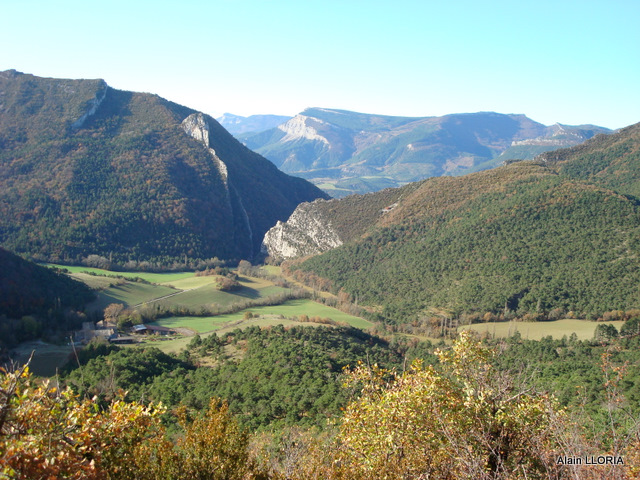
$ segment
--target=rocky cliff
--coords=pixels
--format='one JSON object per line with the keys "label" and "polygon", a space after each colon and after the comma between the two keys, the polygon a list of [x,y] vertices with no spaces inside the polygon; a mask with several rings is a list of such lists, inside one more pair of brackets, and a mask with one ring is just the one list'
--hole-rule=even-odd
{"label": "rocky cliff", "polygon": [[272,257],[286,259],[320,253],[336,247],[343,243],[337,231],[332,227],[331,220],[322,214],[320,209],[314,208],[317,203],[324,200],[318,200],[312,203],[304,203],[298,206],[286,222],[278,221],[276,225],[266,233],[262,245],[262,251]]}
{"label": "rocky cliff", "polygon": [[286,222],[279,222],[266,233],[261,247],[262,252],[278,259],[286,259],[317,254],[330,250],[350,241],[366,235],[369,230],[377,225],[387,222],[389,218],[395,214],[396,210],[423,182],[417,182],[398,188],[389,188],[377,192],[360,195],[352,195],[343,199],[317,200],[300,204]]}

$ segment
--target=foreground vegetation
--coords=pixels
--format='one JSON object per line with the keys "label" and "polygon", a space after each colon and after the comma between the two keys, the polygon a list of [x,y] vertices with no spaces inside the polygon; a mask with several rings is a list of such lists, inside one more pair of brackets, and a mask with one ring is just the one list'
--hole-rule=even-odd
{"label": "foreground vegetation", "polygon": [[[637,422],[630,421],[623,387],[628,376],[612,357],[604,355],[601,396],[609,401],[598,404],[607,421],[599,424],[582,415],[576,424],[573,410],[564,410],[556,398],[526,381],[528,375],[496,367],[497,351],[464,332],[451,348],[438,349],[428,362],[416,361],[401,372],[362,363],[351,366],[341,379],[346,404],[342,414],[322,431],[297,428],[253,433],[239,427],[244,415],[235,416],[225,402],[214,399],[205,403],[199,414],[184,406],[172,408],[123,400],[119,393],[97,406],[67,390],[56,390],[47,385],[36,386],[25,371],[4,375],[0,389],[0,458],[4,475],[21,479],[44,478],[190,478],[231,479],[238,478],[307,479],[434,478],[520,479],[543,478],[565,479],[634,478],[640,473],[640,439]],[[610,458],[609,463],[590,465],[566,464],[557,458],[591,458]],[[284,332],[253,332],[260,339],[284,338]],[[160,420],[167,415],[174,419],[175,435],[171,435]],[[637,337],[617,346],[638,353]],[[570,351],[591,348],[579,342],[570,346]],[[507,349],[528,347],[516,340]],[[208,350],[210,345],[192,345],[193,349]],[[263,402],[253,402],[254,410],[261,410]],[[264,377],[250,375],[249,384]],[[113,365],[131,366],[131,362],[117,362]],[[303,350],[305,342],[294,343]],[[273,346],[272,353],[283,350]]]}

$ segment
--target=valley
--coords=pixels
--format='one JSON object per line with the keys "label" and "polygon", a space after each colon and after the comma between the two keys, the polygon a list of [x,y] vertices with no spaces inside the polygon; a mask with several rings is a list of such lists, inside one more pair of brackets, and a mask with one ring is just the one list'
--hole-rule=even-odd
{"label": "valley", "polygon": [[[59,269],[96,291],[96,299],[87,305],[86,312],[91,317],[100,319],[106,307],[113,304],[122,304],[124,312],[120,316],[134,318],[137,322],[175,329],[178,334],[169,336],[136,336],[136,345],[153,345],[163,351],[176,354],[186,347],[194,334],[204,338],[214,333],[221,335],[236,329],[244,329],[252,326],[265,327],[278,325],[291,326],[310,326],[349,325],[363,330],[373,326],[372,322],[312,300],[313,291],[291,283],[279,276],[280,267],[256,268],[261,277],[249,276],[238,276],[238,289],[226,292],[220,289],[219,281],[224,276],[216,275],[198,276],[193,272],[158,273],[140,272],[114,272],[102,269],[78,266],[74,267],[48,264],[49,268]],[[62,368],[72,353],[67,337],[66,345],[57,346],[40,342],[29,342],[15,347],[18,361],[26,361],[32,350],[36,350],[32,369],[37,375],[50,376],[55,375],[55,368]],[[122,335],[128,335],[133,321],[128,321],[126,326],[119,329]],[[52,352],[58,361],[44,361]]]}
{"label": "valley", "polygon": [[[33,463],[13,462],[12,473],[33,464],[53,479],[80,466],[90,478],[184,478],[182,467],[199,473],[234,458],[223,478],[367,480],[371,478],[558,478],[631,478],[638,473],[640,440],[640,123],[613,132],[591,125],[546,127],[523,116],[485,112],[434,117],[393,117],[314,107],[293,118],[254,117],[247,124],[271,127],[255,134],[243,129],[242,119],[228,115],[244,145],[208,115],[149,94],[116,90],[102,80],[50,80],[10,70],[0,73],[0,346],[6,368],[0,388],[0,458],[33,458]],[[572,455],[607,455],[624,458],[624,471],[607,467],[575,473],[554,460],[568,449]],[[210,472],[193,478],[217,478]]]}

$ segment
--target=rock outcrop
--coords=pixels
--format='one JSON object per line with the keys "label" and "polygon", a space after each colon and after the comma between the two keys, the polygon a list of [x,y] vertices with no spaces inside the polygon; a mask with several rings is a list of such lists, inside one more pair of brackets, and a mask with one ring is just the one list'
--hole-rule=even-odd
{"label": "rock outcrop", "polygon": [[[210,134],[209,125],[202,113],[193,113],[183,120],[182,127],[185,132],[193,138],[201,142],[208,151],[214,161],[224,185],[225,189],[226,205],[234,218],[238,218],[238,213],[241,221],[243,222],[249,237],[249,244],[253,246],[253,234],[249,219],[241,197],[234,189],[233,193],[240,212],[234,212],[232,197],[232,191],[233,187],[230,183],[228,169],[226,165],[218,156],[215,151],[211,146],[209,138]],[[252,249],[250,257],[253,257],[254,252]]]}
{"label": "rock outcrop", "polygon": [[262,252],[272,257],[280,259],[287,259],[302,256],[317,254],[331,249],[340,246],[343,242],[337,232],[332,226],[329,220],[323,217],[319,209],[313,207],[319,202],[324,202],[324,200],[317,200],[311,203],[301,203],[286,222],[278,221],[276,225],[266,233],[262,245]]}
{"label": "rock outcrop", "polygon": [[106,82],[102,80],[98,80],[100,86],[96,93],[95,97],[89,101],[87,106],[88,110],[79,118],[72,124],[72,128],[77,129],[81,128],[84,124],[88,118],[95,114],[95,113],[104,100],[106,96],[108,88],[109,88]]}

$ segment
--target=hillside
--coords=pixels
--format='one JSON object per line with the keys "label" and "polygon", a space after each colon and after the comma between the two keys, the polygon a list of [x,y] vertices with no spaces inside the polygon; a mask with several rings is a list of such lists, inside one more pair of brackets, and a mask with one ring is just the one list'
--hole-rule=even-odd
{"label": "hillside", "polygon": [[58,330],[66,331],[79,326],[78,317],[69,314],[72,309],[82,309],[84,304],[92,300],[95,295],[87,286],[51,269],[36,265],[0,248],[0,351],[3,347],[12,346],[20,341],[39,337],[44,334],[50,334]]}
{"label": "hillside", "polygon": [[440,117],[398,117],[364,114],[348,111],[314,108],[306,110],[292,119],[272,129],[257,133],[237,135],[247,146],[274,162],[281,170],[310,180],[336,198],[349,194],[376,191],[435,176],[463,174],[495,167],[510,159],[530,159],[542,152],[578,144],[598,133],[609,133],[608,129],[589,125],[579,126],[556,125],[548,127],[533,121],[523,115],[507,115],[489,112],[447,115]]}
{"label": "hillside", "polygon": [[600,135],[582,145],[547,153],[540,156],[538,160],[554,166],[562,175],[572,178],[583,180],[609,188],[624,194],[640,197],[640,140],[640,124],[635,124],[610,135]]}
{"label": "hillside", "polygon": [[[637,155],[640,138],[638,126],[632,126],[613,136],[598,137],[584,146],[564,151],[558,161],[519,162],[492,170],[459,177],[433,178],[413,185],[411,191],[384,191],[385,203],[397,197],[395,205],[368,214],[369,221],[359,226],[347,219],[361,215],[351,210],[355,202],[349,199],[314,203],[336,231],[352,230],[351,237],[345,236],[341,246],[291,267],[300,279],[312,273],[330,280],[335,290],[343,288],[361,303],[375,307],[383,319],[394,322],[405,322],[439,313],[457,316],[463,313],[497,313],[540,314],[556,309],[582,316],[597,316],[608,310],[640,308],[637,286],[640,282],[640,203],[631,194],[638,183],[619,172],[631,170]],[[620,194],[611,188],[618,184],[625,187]],[[620,144],[628,155],[619,155]],[[327,216],[330,207],[335,213]]]}
{"label": "hillside", "polygon": [[12,71],[0,72],[0,244],[11,250],[54,261],[75,262],[94,254],[119,264],[147,262],[170,267],[173,263],[216,257],[223,259],[251,258],[257,253],[264,233],[279,220],[285,220],[300,202],[325,197],[321,191],[304,180],[283,174],[270,162],[244,147],[212,118],[154,95],[115,90],[101,80],[64,80],[41,78]]}

